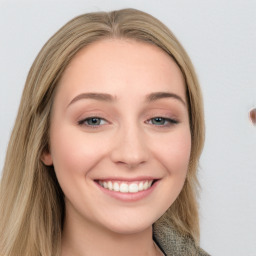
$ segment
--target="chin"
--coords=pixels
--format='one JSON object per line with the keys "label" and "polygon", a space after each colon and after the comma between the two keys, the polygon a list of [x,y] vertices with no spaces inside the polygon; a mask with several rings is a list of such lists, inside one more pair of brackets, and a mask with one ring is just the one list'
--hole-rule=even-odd
{"label": "chin", "polygon": [[126,215],[122,216],[122,217],[118,216],[114,216],[110,219],[103,221],[106,222],[101,224],[105,226],[105,228],[106,228],[112,232],[118,234],[128,235],[142,232],[146,230],[151,229],[154,222],[161,217],[162,213],[160,214],[149,214],[149,212],[146,213],[141,213]]}
{"label": "chin", "polygon": [[121,235],[129,235],[143,232],[144,231],[152,228],[152,224],[154,223],[137,223],[139,222],[131,224],[124,225],[122,224],[123,225],[117,223],[107,227],[112,233],[115,233]]}

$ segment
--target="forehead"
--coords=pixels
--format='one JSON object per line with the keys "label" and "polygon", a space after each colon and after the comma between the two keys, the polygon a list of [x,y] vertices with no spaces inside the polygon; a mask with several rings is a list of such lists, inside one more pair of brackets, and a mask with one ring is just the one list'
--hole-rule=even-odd
{"label": "forehead", "polygon": [[59,84],[60,90],[65,90],[68,95],[79,93],[82,90],[94,92],[104,92],[113,94],[117,94],[124,88],[128,88],[138,93],[143,92],[160,91],[167,91],[171,90],[179,93],[184,96],[185,94],[185,85],[183,76],[179,68],[173,59],[165,52],[160,48],[151,44],[128,39],[107,39],[101,41],[95,42],[79,51],[71,61],[63,74]]}

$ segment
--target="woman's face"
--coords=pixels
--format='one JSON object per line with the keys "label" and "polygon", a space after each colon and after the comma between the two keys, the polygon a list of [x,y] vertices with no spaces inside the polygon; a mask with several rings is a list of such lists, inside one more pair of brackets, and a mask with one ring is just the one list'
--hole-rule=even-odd
{"label": "woman's face", "polygon": [[177,197],[183,186],[187,171],[191,147],[191,140],[185,88],[184,80],[181,72],[173,60],[158,47],[145,43],[128,40],[113,39],[96,42],[80,51],[73,59],[63,75],[56,93],[52,111],[50,134],[50,153],[45,153],[42,158],[45,164],[49,165],[53,164],[60,185],[65,195],[66,211],[66,218],[71,221],[75,220],[82,225],[88,223],[107,230],[125,234],[142,231],[151,226],[169,207]]}

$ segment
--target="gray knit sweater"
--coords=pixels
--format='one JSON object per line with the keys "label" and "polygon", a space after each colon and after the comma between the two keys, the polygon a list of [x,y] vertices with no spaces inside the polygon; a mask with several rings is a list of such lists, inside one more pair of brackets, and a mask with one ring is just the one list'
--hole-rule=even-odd
{"label": "gray knit sweater", "polygon": [[209,256],[209,254],[207,253],[195,244],[194,240],[187,236],[183,236],[180,234],[172,227],[163,221],[159,222],[156,223],[158,224],[154,224],[153,232],[154,238],[155,240],[167,256]]}

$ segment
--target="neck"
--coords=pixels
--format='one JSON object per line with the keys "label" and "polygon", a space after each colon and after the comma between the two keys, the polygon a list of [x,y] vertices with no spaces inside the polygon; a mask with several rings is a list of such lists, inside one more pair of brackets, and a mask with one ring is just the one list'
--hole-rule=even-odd
{"label": "neck", "polygon": [[114,232],[110,230],[97,225],[94,223],[79,220],[79,218],[75,218],[71,219],[67,214],[66,216],[63,232],[62,239],[62,252],[61,256],[78,256],[101,255],[105,255],[118,256],[122,255],[127,256],[133,255],[148,256],[154,256],[159,255],[154,244],[152,237],[152,228],[151,226],[144,230],[132,233],[133,234],[122,234]]}

